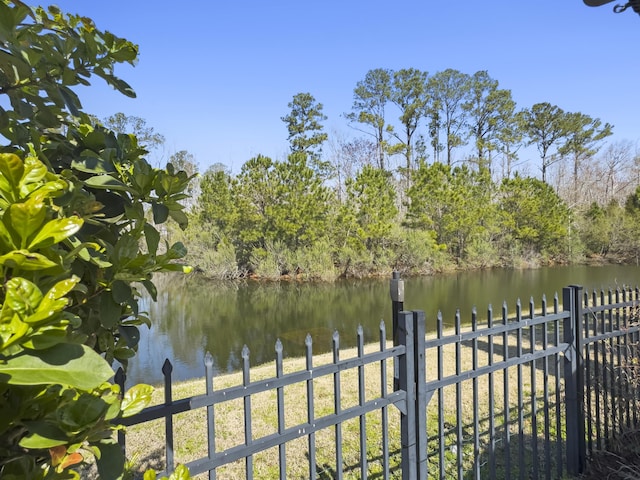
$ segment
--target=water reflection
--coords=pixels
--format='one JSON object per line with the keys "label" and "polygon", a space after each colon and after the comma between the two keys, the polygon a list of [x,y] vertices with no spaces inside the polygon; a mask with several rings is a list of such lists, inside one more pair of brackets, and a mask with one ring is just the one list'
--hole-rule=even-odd
{"label": "water reflection", "polygon": [[[170,358],[174,366],[174,379],[185,379],[203,376],[203,358],[206,351],[212,352],[216,372],[228,372],[240,369],[242,359],[240,353],[246,343],[250,348],[252,366],[274,359],[274,344],[279,337],[283,343],[285,356],[296,356],[304,354],[304,340],[308,332],[312,334],[314,353],[329,352],[333,330],[340,331],[341,346],[354,346],[357,325],[363,325],[366,342],[378,341],[380,320],[384,320],[388,327],[387,337],[391,338],[391,310],[388,279],[337,282],[333,284],[276,283],[272,284],[211,282],[195,277],[157,277],[158,303],[143,299],[143,309],[149,312],[154,326],[149,330],[142,328],[139,355],[131,362],[128,384],[141,382],[158,383],[162,381],[161,368],[165,358]],[[442,311],[445,323],[451,324],[458,307],[463,321],[469,321],[472,307],[477,306],[480,319],[486,318],[487,305],[492,304],[495,314],[499,314],[504,300],[512,312],[519,297],[526,306],[531,296],[538,306],[544,293],[550,305],[554,294],[569,284],[580,284],[589,289],[638,284],[640,268],[633,266],[613,266],[597,267],[576,266],[526,270],[495,270],[405,279],[405,308],[425,310],[429,327],[434,328],[437,311]]]}

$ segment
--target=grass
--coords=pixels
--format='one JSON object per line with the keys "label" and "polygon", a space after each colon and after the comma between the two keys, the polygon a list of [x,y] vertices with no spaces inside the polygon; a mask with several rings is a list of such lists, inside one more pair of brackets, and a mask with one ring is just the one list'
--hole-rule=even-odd
{"label": "grass", "polygon": [[[555,389],[556,366],[551,359],[546,374],[539,359],[534,366],[511,367],[480,378],[445,387],[433,394],[427,408],[428,457],[430,478],[436,478],[441,467],[449,478],[462,473],[462,478],[473,478],[475,472],[481,478],[506,477],[507,467],[515,479],[522,468],[531,473],[538,468],[542,477],[548,467],[555,475],[557,464],[557,437],[564,428],[563,420],[556,416],[556,403],[563,401],[563,392]],[[475,359],[473,342],[461,344],[458,353],[453,345],[443,347],[441,353],[442,377],[455,376],[457,367],[462,372],[502,361],[505,348],[503,336],[478,338]],[[155,421],[130,427],[127,432],[127,455],[135,460],[135,473],[147,468],[164,469],[164,421]],[[207,456],[206,410],[199,409],[174,416],[175,462],[184,463]],[[243,399],[223,402],[215,406],[215,446],[217,453],[245,443]],[[251,395],[251,441],[278,432],[278,420],[276,390]],[[360,421],[354,418],[341,424],[342,467],[346,479],[363,477],[360,467]],[[369,478],[382,478],[382,414],[378,411],[366,415],[365,423],[367,474]],[[316,462],[312,467],[318,478],[328,479],[336,477],[336,428],[317,431],[315,448]],[[306,384],[302,382],[284,388],[284,423],[286,428],[307,422]],[[286,478],[309,478],[309,453],[307,437],[286,443]],[[333,375],[314,379],[314,418],[334,413],[334,386]],[[391,477],[400,479],[400,412],[389,406],[387,413]],[[365,366],[365,400],[378,399],[383,389],[392,392],[393,364],[387,361],[387,384],[381,385],[380,363]],[[279,478],[279,456],[277,447],[253,455],[251,467],[255,478]],[[349,369],[340,374],[340,406],[343,410],[358,404],[358,384],[357,369]],[[191,397],[206,392],[203,379],[175,384],[172,389],[174,399]],[[247,465],[243,459],[218,468],[216,472],[219,479],[245,478]],[[242,384],[242,373],[214,377],[214,389],[219,390]],[[438,349],[428,349],[427,354],[427,382],[438,379]],[[275,362],[251,368],[251,381],[275,377]],[[301,358],[285,359],[284,373],[305,370],[305,360]],[[509,336],[506,347],[511,359],[517,353],[517,337]],[[331,354],[314,356],[314,367],[332,362]],[[356,356],[356,349],[340,350],[341,360]],[[523,335],[521,346],[525,353],[532,350],[528,335]],[[154,404],[162,403],[164,393],[160,387],[154,394]],[[378,351],[378,345],[367,345],[365,352]],[[503,383],[507,379],[509,390],[505,399]],[[550,385],[545,398],[544,383]],[[541,349],[543,345],[536,343],[534,351]],[[533,412],[534,396],[537,413]],[[492,343],[493,356],[488,355]]]}

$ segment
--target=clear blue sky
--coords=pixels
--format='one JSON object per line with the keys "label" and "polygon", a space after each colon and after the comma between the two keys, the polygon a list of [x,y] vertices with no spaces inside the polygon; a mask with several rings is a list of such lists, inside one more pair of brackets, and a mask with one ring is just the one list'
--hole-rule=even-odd
{"label": "clear blue sky", "polygon": [[102,118],[119,111],[143,118],[167,139],[164,156],[185,149],[194,154],[202,170],[218,161],[237,171],[246,160],[259,153],[282,159],[288,150],[286,125],[279,119],[288,113],[287,104],[297,92],[309,92],[324,105],[326,131],[355,136],[341,115],[351,109],[354,88],[371,68],[415,68],[433,73],[450,67],[470,74],[484,69],[505,88],[510,89],[519,107],[528,107],[537,102],[549,102],[569,111],[579,111],[615,125],[611,141],[640,139],[637,126],[640,112],[640,17],[631,11],[619,15],[612,12],[613,3],[597,8],[585,6],[581,0],[404,0],[383,2],[378,0],[274,0],[194,1],[140,0],[78,1],[66,0],[55,3],[65,11],[90,16],[98,26],[140,45],[140,59],[136,68],[123,67],[115,72],[136,90],[138,99],[128,99],[96,81],[90,89],[79,91],[86,110]]}

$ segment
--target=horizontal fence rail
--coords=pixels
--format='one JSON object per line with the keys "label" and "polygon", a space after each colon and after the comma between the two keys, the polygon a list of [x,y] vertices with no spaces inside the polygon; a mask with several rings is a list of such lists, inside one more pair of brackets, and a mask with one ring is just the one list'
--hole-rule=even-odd
{"label": "horizontal fence rail", "polygon": [[[511,312],[505,302],[496,314],[490,305],[484,316],[474,310],[465,322],[458,311],[449,329],[438,313],[435,332],[426,332],[424,311],[404,311],[404,282],[395,274],[392,282],[393,342],[388,341],[384,322],[380,323],[378,344],[366,346],[361,326],[357,331],[357,347],[341,360],[340,336],[334,332],[330,357],[319,364],[313,354],[311,335],[306,337],[304,365],[287,366],[280,340],[275,345],[275,367],[269,374],[260,369],[259,378],[252,378],[249,349],[244,346],[241,377],[235,385],[215,386],[212,356],[205,356],[205,393],[173,399],[170,362],[164,362],[164,403],[146,408],[138,414],[120,421],[126,426],[162,421],[164,442],[157,467],[170,474],[177,464],[173,447],[199,437],[207,450],[181,462],[194,474],[208,473],[209,478],[284,478],[523,479],[560,479],[583,472],[590,455],[638,424],[640,401],[640,327],[638,321],[639,290],[626,288],[605,292],[583,292],[581,286],[568,287],[548,305],[545,296],[539,305],[517,303]],[[175,439],[176,418],[200,412],[186,438]],[[120,370],[115,380],[123,386],[125,377]],[[120,433],[119,442],[126,449],[127,437]]]}

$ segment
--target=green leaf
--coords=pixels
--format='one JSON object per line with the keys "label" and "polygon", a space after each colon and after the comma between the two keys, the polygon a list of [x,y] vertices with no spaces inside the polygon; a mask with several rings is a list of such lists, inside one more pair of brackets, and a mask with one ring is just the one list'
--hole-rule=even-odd
{"label": "green leaf", "polygon": [[153,470],[148,470],[144,472],[143,480],[155,480],[157,479],[157,475],[155,471]]}
{"label": "green leaf", "polygon": [[164,205],[153,201],[152,205],[152,209],[153,213],[154,223],[159,224],[163,223],[167,220],[169,213],[169,209]]}
{"label": "green leaf", "polygon": [[144,234],[147,247],[149,254],[156,255],[160,239],[160,235],[158,231],[154,227],[148,223],[145,223],[144,228]]}
{"label": "green leaf", "polygon": [[128,301],[132,296],[132,289],[127,283],[117,280],[113,282],[111,287],[112,291],[112,296],[114,301],[119,304]]}
{"label": "green leaf", "polygon": [[34,449],[44,449],[66,444],[69,440],[66,434],[57,426],[51,423],[43,421],[39,421],[35,422],[24,422],[29,432],[25,437],[21,439],[19,443],[23,448]]}
{"label": "green leaf", "polygon": [[108,83],[114,87],[118,91],[126,96],[130,98],[136,98],[136,93],[128,83],[116,77],[112,76],[108,76],[106,79]]}
{"label": "green leaf", "polygon": [[154,388],[149,385],[143,384],[138,384],[128,390],[125,394],[122,401],[121,408],[123,417],[128,417],[136,414],[143,410],[151,401],[151,396],[154,390]]}
{"label": "green leaf", "polygon": [[0,153],[0,174],[5,177],[14,188],[18,186],[24,174],[24,163],[21,158],[14,154]]}
{"label": "green leaf", "polygon": [[97,175],[89,178],[85,180],[85,184],[91,187],[95,188],[112,190],[117,191],[129,191],[132,189],[120,181],[109,175],[103,174],[105,175]]}
{"label": "green leaf", "polygon": [[30,249],[42,248],[48,246],[58,243],[76,233],[81,227],[83,223],[83,219],[76,217],[68,217],[49,221],[41,228],[33,239],[28,247]]}
{"label": "green leaf", "polygon": [[63,427],[69,431],[76,431],[81,430],[97,421],[105,414],[110,406],[101,398],[91,394],[84,393],[71,402],[65,405],[62,409],[57,412],[57,417]]}
{"label": "green leaf", "polygon": [[32,282],[23,278],[15,277],[7,282],[5,304],[12,310],[23,317],[36,310],[42,300],[43,296],[39,288]]}
{"label": "green leaf", "polygon": [[188,225],[188,218],[186,214],[181,210],[170,210],[169,213],[172,219],[176,221],[181,229],[184,230]]}
{"label": "green leaf", "polygon": [[142,283],[153,300],[154,302],[157,301],[157,289],[154,284],[154,283],[149,280],[144,280]]}
{"label": "green leaf", "polygon": [[82,172],[94,174],[105,174],[115,172],[115,169],[111,163],[97,156],[94,152],[88,150],[83,152],[79,158],[75,158],[71,163],[71,167]]}
{"label": "green leaf", "polygon": [[169,480],[190,480],[191,478],[190,473],[188,469],[185,465],[181,464],[179,464],[171,475]]}
{"label": "green leaf", "polygon": [[43,202],[37,199],[30,199],[23,203],[15,203],[10,206],[8,212],[8,219],[6,215],[2,218],[9,223],[10,232],[15,232],[18,237],[19,244],[21,248],[26,248],[29,239],[43,223],[45,220],[47,208]]}
{"label": "green leaf", "polygon": [[0,256],[0,264],[7,268],[30,271],[48,269],[59,265],[43,255],[38,253],[32,253],[27,250],[17,250],[4,255]]}
{"label": "green leaf", "polygon": [[96,463],[101,480],[116,480],[120,479],[124,470],[125,462],[125,458],[121,447],[116,443],[103,443],[99,445],[100,451],[100,456],[96,458]]}
{"label": "green leaf", "polygon": [[32,351],[25,351],[15,356],[7,358],[5,363],[0,365],[0,382],[16,385],[27,385],[60,384],[84,390],[91,390],[99,386],[113,376],[113,372],[108,363],[94,351],[85,345],[63,343],[46,350]]}
{"label": "green leaf", "polygon": [[58,87],[59,92],[65,103],[69,111],[73,116],[78,117],[80,116],[80,108],[82,108],[80,101],[76,94],[69,88],[60,84]]}
{"label": "green leaf", "polygon": [[102,295],[100,298],[100,320],[102,325],[106,328],[110,329],[117,325],[122,313],[122,309],[120,304],[114,301],[111,295]]}
{"label": "green leaf", "polygon": [[67,338],[67,334],[66,327],[53,327],[51,328],[39,329],[36,333],[30,336],[28,341],[24,342],[22,345],[26,348],[38,350],[43,350],[64,342]]}

